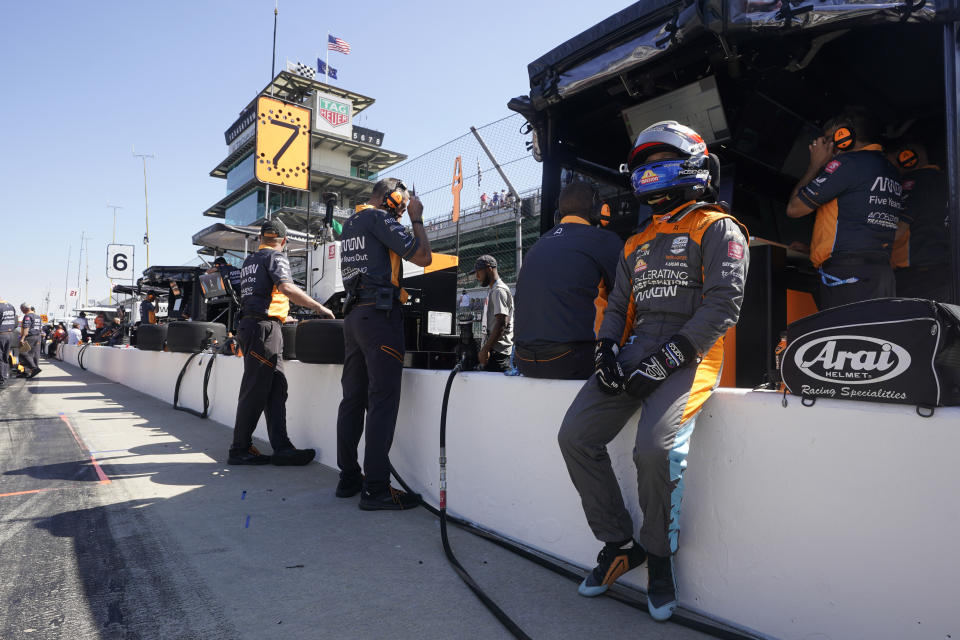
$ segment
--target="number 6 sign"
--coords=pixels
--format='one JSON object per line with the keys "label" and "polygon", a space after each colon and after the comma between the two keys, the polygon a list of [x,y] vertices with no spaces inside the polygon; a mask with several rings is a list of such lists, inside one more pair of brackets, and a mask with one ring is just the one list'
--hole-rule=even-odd
{"label": "number 6 sign", "polygon": [[107,265],[106,274],[109,279],[134,280],[133,266],[134,250],[133,245],[110,244],[107,248]]}

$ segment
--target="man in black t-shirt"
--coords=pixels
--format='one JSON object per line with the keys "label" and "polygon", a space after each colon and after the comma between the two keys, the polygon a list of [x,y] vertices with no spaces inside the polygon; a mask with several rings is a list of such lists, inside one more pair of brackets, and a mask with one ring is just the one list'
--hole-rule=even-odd
{"label": "man in black t-shirt", "polygon": [[543,235],[525,255],[516,286],[514,336],[516,360],[520,372],[527,377],[562,379],[588,379],[593,372],[596,336],[604,316],[608,292],[613,289],[619,256],[624,244],[616,234],[593,225],[600,224],[599,196],[589,183],[577,180],[566,186],[559,197],[559,224]]}
{"label": "man in black t-shirt", "polygon": [[[287,382],[283,369],[283,349],[282,324],[288,315],[290,302],[313,309],[323,317],[332,318],[334,314],[323,305],[311,298],[293,283],[288,259],[282,250],[286,244],[286,227],[280,220],[269,220],[261,226],[259,249],[245,259],[241,270],[240,291],[242,299],[238,337],[244,360],[244,371],[240,387],[233,441],[229,451],[228,465],[257,465],[271,463],[278,465],[306,465],[315,457],[314,449],[296,449],[287,435],[285,405],[287,394]],[[265,414],[269,439],[273,452],[272,456],[262,455],[253,444],[252,438],[261,414]]]}
{"label": "man in black t-shirt", "polygon": [[[419,266],[428,266],[433,259],[422,221],[423,205],[398,179],[386,178],[377,182],[367,203],[356,207],[355,213],[344,222],[341,238],[341,271],[346,292],[344,330],[345,356],[342,378],[343,398],[339,408],[337,424],[338,465],[340,469],[340,481],[336,490],[337,497],[348,498],[362,492],[359,508],[366,510],[398,510],[419,506],[419,497],[394,489],[389,482],[390,471],[389,452],[393,439],[400,399],[401,381],[405,349],[401,305],[407,300],[407,292],[401,288],[402,259]],[[363,471],[358,463],[358,443],[365,432],[366,444]],[[409,211],[413,232],[408,232],[398,221],[405,211]]]}
{"label": "man in black t-shirt", "polygon": [[821,310],[853,302],[896,295],[894,277],[890,259],[902,206],[899,174],[886,158],[880,145],[875,143],[879,136],[876,124],[864,109],[852,108],[827,123],[824,136],[810,144],[810,162],[806,173],[794,189],[786,211],[788,217],[797,218],[816,212],[810,255],[811,263],[820,270],[821,284],[818,305]]}

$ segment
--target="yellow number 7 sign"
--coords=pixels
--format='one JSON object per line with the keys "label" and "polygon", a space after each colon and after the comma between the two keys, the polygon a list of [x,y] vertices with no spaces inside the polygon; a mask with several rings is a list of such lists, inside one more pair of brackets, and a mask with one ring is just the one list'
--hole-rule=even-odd
{"label": "yellow number 7 sign", "polygon": [[303,190],[309,190],[310,152],[310,135],[311,113],[310,109],[267,97],[259,97],[257,103],[256,144],[255,176],[261,182]]}

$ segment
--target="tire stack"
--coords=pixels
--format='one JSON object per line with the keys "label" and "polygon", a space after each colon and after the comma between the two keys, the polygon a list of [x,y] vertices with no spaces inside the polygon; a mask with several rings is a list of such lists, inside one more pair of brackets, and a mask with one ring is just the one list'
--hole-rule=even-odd
{"label": "tire stack", "polygon": [[301,362],[324,364],[343,364],[345,351],[344,346],[343,319],[318,319],[304,321],[298,324],[295,338],[296,356]]}
{"label": "tire stack", "polygon": [[137,328],[136,337],[136,345],[138,349],[152,351],[163,351],[167,337],[168,325],[164,324],[142,324]]}
{"label": "tire stack", "polygon": [[175,321],[167,325],[166,343],[169,351],[183,353],[198,353],[215,341],[220,345],[226,340],[226,325],[219,323]]}
{"label": "tire stack", "polygon": [[286,324],[282,326],[283,349],[282,358],[286,361],[297,359],[296,348],[296,338],[298,328],[296,324]]}

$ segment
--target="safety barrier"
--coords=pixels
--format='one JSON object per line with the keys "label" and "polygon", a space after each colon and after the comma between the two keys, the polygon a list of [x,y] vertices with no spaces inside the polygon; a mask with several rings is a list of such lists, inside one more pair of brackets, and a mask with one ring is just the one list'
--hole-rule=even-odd
{"label": "safety barrier", "polygon": [[[843,638],[960,638],[960,583],[955,576],[955,532],[960,529],[960,509],[955,508],[960,472],[953,455],[960,446],[960,408],[942,408],[930,419],[918,418],[910,406],[823,400],[806,409],[793,397],[783,409],[780,395],[723,388],[706,404],[691,440],[677,564],[681,606],[774,638],[828,637]],[[557,427],[581,382],[509,378],[495,373],[461,373],[452,384],[447,423],[447,484],[452,497],[449,512],[528,546],[585,568],[593,566],[599,546],[588,529],[556,444]],[[438,423],[447,371],[404,370],[403,391],[391,461],[399,473],[436,505],[439,499]],[[288,424],[295,445],[317,448],[320,463],[336,468],[336,414],[340,396],[340,366],[285,362],[289,385]],[[88,370],[171,403],[177,376],[189,355],[92,346],[83,355]],[[232,427],[243,360],[220,355],[209,384],[210,420]],[[628,505],[636,505],[635,473],[631,455],[635,419],[608,447]],[[179,402],[185,406],[201,408],[205,355],[185,371]],[[641,569],[626,575],[627,582],[643,587],[646,577]],[[77,366],[77,346],[64,347],[64,361]],[[229,432],[224,432],[222,458],[229,447]],[[639,509],[630,509],[639,523]]]}

